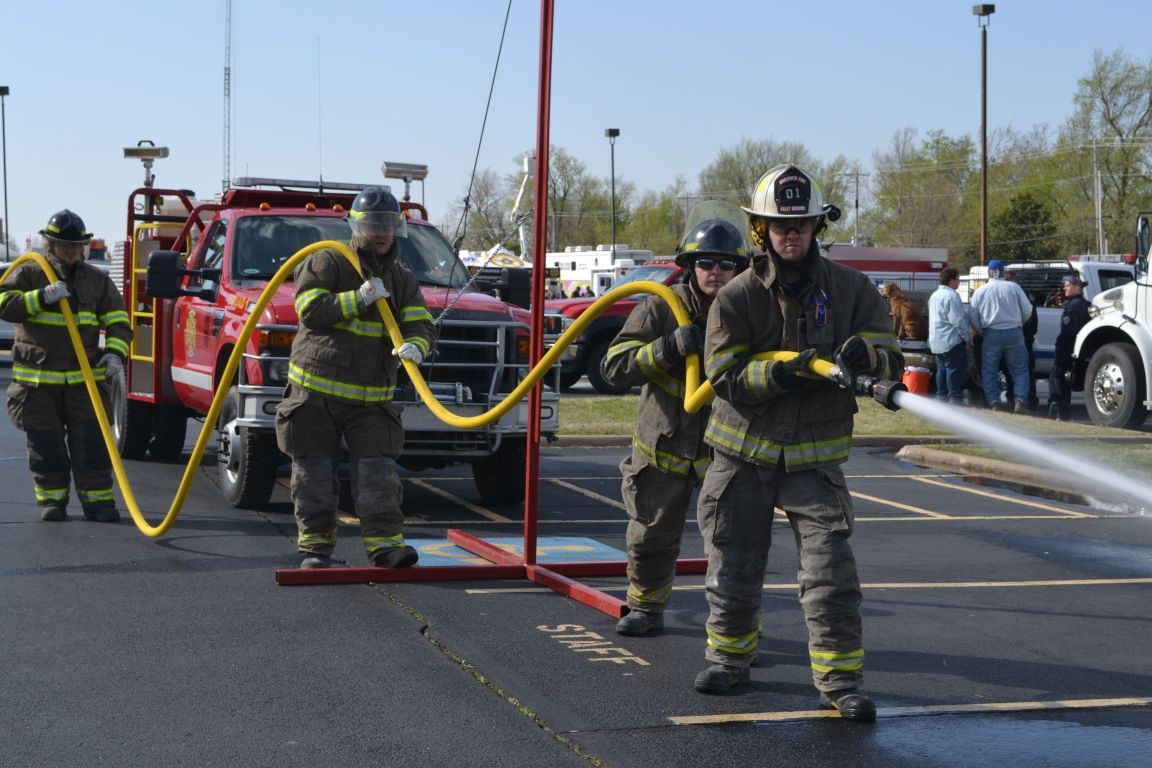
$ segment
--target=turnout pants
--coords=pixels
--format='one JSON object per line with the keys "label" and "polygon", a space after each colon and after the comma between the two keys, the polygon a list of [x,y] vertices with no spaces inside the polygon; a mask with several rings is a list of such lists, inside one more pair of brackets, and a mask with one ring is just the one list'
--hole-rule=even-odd
{"label": "turnout pants", "polygon": [[700,481],[694,474],[679,475],[663,471],[648,463],[634,451],[619,465],[623,477],[622,496],[629,519],[626,535],[629,585],[626,601],[631,608],[652,613],[662,613],[670,598],[686,515],[693,491]]}
{"label": "turnout pants", "polygon": [[[112,466],[87,389],[84,385],[31,387],[14,381],[7,390],[7,408],[12,424],[26,433],[28,464],[33,476],[37,504],[41,507],[67,507],[71,480],[85,512],[114,507]],[[98,385],[105,414],[110,410],[108,387],[102,383]]]}
{"label": "turnout pants", "polygon": [[298,549],[301,553],[332,554],[336,543],[340,485],[338,472],[342,454],[342,439],[348,450],[355,511],[360,521],[362,538],[369,560],[382,550],[403,545],[402,487],[395,466],[395,456],[386,455],[384,446],[398,442],[388,438],[393,431],[403,432],[398,410],[392,405],[367,406],[344,402],[293,387],[278,408],[276,430],[279,448],[292,458],[291,492],[298,529]]}
{"label": "turnout pants", "polygon": [[860,687],[864,658],[860,609],[861,596],[855,560],[848,539],[853,529],[853,508],[841,467],[833,466],[787,473],[782,466],[764,467],[744,462],[717,451],[701,488],[698,515],[708,557],[706,592],[709,608],[706,660],[735,667],[749,666],[757,656],[762,606],[762,587],[771,540],[774,509],[779,506],[785,512],[797,542],[799,595],[807,626],[810,662],[815,686],[825,692]]}

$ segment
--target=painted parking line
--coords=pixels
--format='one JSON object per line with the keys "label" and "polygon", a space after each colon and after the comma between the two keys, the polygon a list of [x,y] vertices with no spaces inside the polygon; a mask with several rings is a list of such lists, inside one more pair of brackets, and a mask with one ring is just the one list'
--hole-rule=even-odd
{"label": "painted parking line", "polygon": [[[861,589],[906,589],[913,590],[958,589],[1026,588],[1141,585],[1152,584],[1152,577],[1136,577],[1132,578],[1053,580],[989,581],[939,582],[885,582],[863,583]],[[465,590],[470,594],[498,594],[533,591],[548,592],[548,588],[489,588],[483,589]],[[795,583],[763,583],[761,587],[765,590],[796,592],[799,585]],[[677,584],[672,587],[673,591],[697,592],[705,590],[704,584]],[[625,585],[597,587],[606,592],[626,592],[629,587]]]}
{"label": "painted parking line", "polygon": [[615,499],[593,492],[575,484],[564,480],[549,478],[544,479],[551,484],[574,491],[589,498],[622,510],[626,509],[623,503]]}
{"label": "painted parking line", "polygon": [[[1030,702],[997,702],[906,707],[878,707],[877,718],[887,718],[933,716],[953,714],[983,714],[999,712],[1020,712],[1147,707],[1152,706],[1152,698],[1146,697],[1082,699]],[[673,716],[668,718],[673,725],[708,725],[757,722],[786,722],[832,718],[840,718],[836,710],[809,710],[805,711],[788,711],[722,714],[701,716]]]}
{"label": "painted parking line", "polygon": [[[626,560],[626,553],[590,538],[580,537],[540,537],[537,542],[537,562],[541,564],[551,563],[621,561]],[[489,561],[446,540],[418,540],[408,539],[407,543],[419,550],[421,565],[486,565]],[[484,541],[514,555],[522,556],[524,549],[522,537],[485,537]]]}
{"label": "painted parking line", "polygon": [[408,479],[408,482],[443,498],[491,521],[498,522],[516,522],[509,518],[499,514],[487,508],[474,504],[463,498],[443,489],[439,488],[428,481],[423,479]]}
{"label": "painted parking line", "polygon": [[1051,505],[999,494],[981,489],[963,486],[931,478],[919,477],[915,479],[919,482],[935,486],[995,499],[1008,503],[1035,508],[1058,513],[1072,517],[1091,517],[1091,513],[1083,513]]}
{"label": "painted parking line", "polygon": [[852,497],[911,512],[931,518],[940,518],[942,519],[952,517],[949,515],[939,513],[919,507],[908,505],[888,499],[884,499],[855,491],[849,491]]}

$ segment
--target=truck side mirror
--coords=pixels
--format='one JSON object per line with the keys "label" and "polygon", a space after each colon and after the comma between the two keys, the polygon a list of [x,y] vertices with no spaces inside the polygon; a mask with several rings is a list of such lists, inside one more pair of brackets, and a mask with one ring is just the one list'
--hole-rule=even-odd
{"label": "truck side mirror", "polygon": [[154,251],[149,258],[145,286],[145,291],[147,295],[157,298],[176,298],[184,294],[181,285],[182,278],[186,272],[181,265],[181,253],[174,251]]}
{"label": "truck side mirror", "polygon": [[[195,296],[205,301],[213,301],[218,293],[222,270],[218,268],[208,268],[197,270],[189,270],[182,267],[182,253],[175,251],[154,251],[149,258],[145,287],[146,294],[155,298],[169,299],[184,296]],[[198,276],[203,281],[199,288],[185,289],[180,286],[185,275]]]}

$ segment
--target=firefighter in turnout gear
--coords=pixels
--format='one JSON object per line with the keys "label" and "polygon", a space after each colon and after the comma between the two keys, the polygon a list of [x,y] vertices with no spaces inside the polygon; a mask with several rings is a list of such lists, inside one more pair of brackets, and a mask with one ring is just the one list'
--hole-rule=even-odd
{"label": "firefighter in turnout gear", "polygon": [[622,496],[629,518],[627,536],[629,590],[626,597],[630,610],[615,626],[621,635],[642,636],[663,630],[663,611],[670,597],[686,514],[694,490],[698,487],[711,459],[711,451],[702,441],[709,408],[693,414],[685,412],[685,356],[703,353],[704,327],[709,308],[720,289],[749,264],[744,217],[738,206],[706,201],[693,209],[675,261],[686,269],[684,281],[672,289],[687,309],[692,324],[679,326],[669,306],[655,295],[636,307],[603,359],[602,372],[606,381],[618,386],[642,386],[631,453],[621,464]]}
{"label": "firefighter in turnout gear", "polygon": [[[297,271],[295,304],[301,326],[292,346],[287,391],[277,410],[276,428],[278,447],[292,458],[291,488],[303,568],[328,568],[336,542],[342,440],[347,448],[355,506],[368,559],[377,567],[408,567],[416,563],[419,553],[403,541],[402,487],[394,464],[404,442],[400,411],[392,402],[402,358],[420,365],[434,343],[435,327],[415,277],[398,260],[399,249],[406,236],[405,220],[395,197],[383,187],[368,187],[355,198],[349,213],[352,235],[350,245],[360,260],[363,276],[339,253],[325,249],[310,256]],[[406,341],[394,351],[376,301],[387,301]]]}
{"label": "firefighter in turnout gear", "polygon": [[[716,395],[704,440],[716,451],[700,492],[698,517],[709,561],[706,583],[708,605],[706,667],[695,679],[696,691],[717,695],[749,681],[749,668],[758,656],[763,584],[775,507],[784,510],[798,543],[799,596],[808,629],[810,666],[822,707],[837,709],[843,718],[866,721],[875,719],[875,704],[860,691],[864,657],[860,609],[861,594],[855,560],[848,540],[853,528],[853,508],[841,465],[849,456],[856,405],[853,392],[809,371],[808,364],[814,357],[836,362],[847,374],[899,381],[903,363],[885,303],[866,275],[821,257],[817,240],[833,207],[824,205],[819,188],[806,174],[789,164],[774,168],[758,180],[749,209],[752,237],[765,253],[720,293],[708,314],[704,369]],[[800,353],[788,361],[753,360],[752,356],[769,350]]]}
{"label": "firefighter in turnout gear", "polygon": [[[120,520],[113,495],[112,465],[66,325],[61,303],[69,302],[85,353],[94,374],[106,414],[110,411],[108,379],[121,375],[132,335],[122,296],[106,273],[84,262],[85,250],[92,238],[79,216],[67,209],[54,214],[40,234],[44,237],[46,257],[59,279],[52,284],[36,264],[21,265],[0,287],[0,318],[16,325],[12,357],[12,382],[7,391],[7,409],[13,425],[26,433],[28,457],[41,517],[45,521],[67,521],[70,482],[74,482],[85,519],[113,523]],[[99,346],[101,331],[105,332],[103,349]]]}

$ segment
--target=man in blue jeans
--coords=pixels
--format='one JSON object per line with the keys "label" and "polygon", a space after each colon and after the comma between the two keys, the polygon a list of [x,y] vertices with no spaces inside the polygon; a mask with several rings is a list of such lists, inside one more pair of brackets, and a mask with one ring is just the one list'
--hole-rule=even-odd
{"label": "man in blue jeans", "polygon": [[958,268],[946,267],[940,272],[939,286],[928,301],[929,319],[929,347],[935,357],[936,367],[936,398],[955,406],[964,406],[964,386],[967,375],[967,351],[971,338],[968,314],[956,289],[960,284]]}
{"label": "man in blue jeans", "polygon": [[[972,308],[971,319],[983,336],[981,359],[981,378],[985,397],[989,407],[994,410],[1007,410],[1009,406],[1000,402],[998,375],[1002,359],[1015,382],[1027,382],[1030,375],[1022,324],[1029,318],[1033,308],[1027,296],[1019,285],[1004,279],[1004,264],[999,260],[991,260],[988,265],[988,282],[973,294],[970,303]],[[1014,392],[1015,402],[1012,408],[1016,413],[1027,413],[1027,387],[1016,387]]]}

